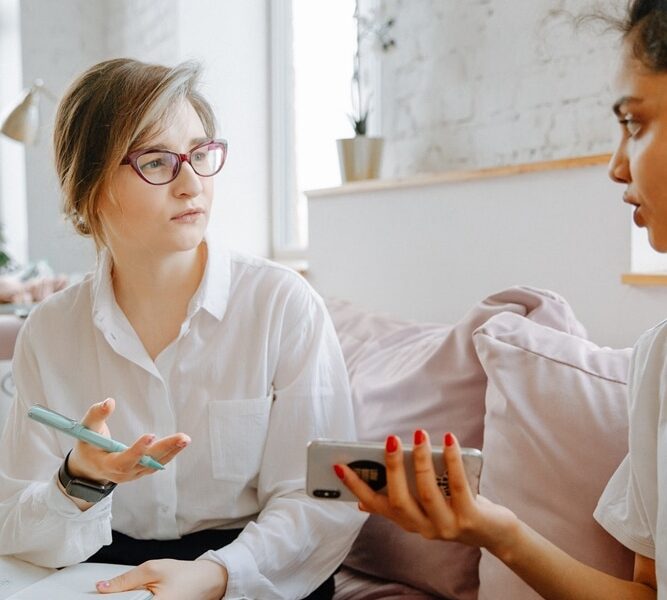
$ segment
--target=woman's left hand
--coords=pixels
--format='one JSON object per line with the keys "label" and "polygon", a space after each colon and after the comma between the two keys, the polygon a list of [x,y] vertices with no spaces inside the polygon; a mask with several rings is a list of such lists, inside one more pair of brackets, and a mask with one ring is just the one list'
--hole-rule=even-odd
{"label": "woman's left hand", "polygon": [[187,561],[167,559],[160,559],[147,561],[119,576],[107,581],[101,581],[97,583],[97,590],[101,593],[110,593],[126,591],[136,589],[148,589],[154,594],[154,600],[182,600],[186,598],[193,600],[219,600],[225,595],[227,584],[227,571],[223,566],[206,559]]}
{"label": "woman's left hand", "polygon": [[495,554],[500,556],[512,542],[517,529],[518,519],[510,510],[472,493],[467,481],[458,442],[452,434],[447,434],[445,441],[445,465],[448,475],[451,496],[446,500],[437,484],[428,434],[422,430],[415,432],[413,456],[417,493],[414,497],[410,492],[404,465],[402,446],[399,437],[388,436],[385,457],[387,472],[387,495],[375,492],[347,465],[336,465],[335,469],[338,475],[359,500],[360,510],[381,515],[393,521],[407,531],[417,532],[427,539],[440,539],[460,542],[468,545],[485,547]]}

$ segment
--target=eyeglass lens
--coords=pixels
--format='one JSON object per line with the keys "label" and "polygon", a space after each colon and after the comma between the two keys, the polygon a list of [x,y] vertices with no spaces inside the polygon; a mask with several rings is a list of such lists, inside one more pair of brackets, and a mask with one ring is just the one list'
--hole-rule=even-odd
{"label": "eyeglass lens", "polygon": [[[145,179],[154,184],[166,183],[174,179],[180,168],[181,159],[177,154],[166,151],[152,151],[140,155],[136,160],[137,166]],[[194,148],[189,155],[189,162],[195,173],[201,176],[212,176],[221,168],[224,157],[224,152],[220,143],[211,143]]]}

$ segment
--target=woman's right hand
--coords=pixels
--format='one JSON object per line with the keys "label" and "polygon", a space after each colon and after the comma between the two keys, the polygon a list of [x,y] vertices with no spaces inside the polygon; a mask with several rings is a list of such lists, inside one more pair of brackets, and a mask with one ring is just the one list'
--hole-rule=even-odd
{"label": "woman's right hand", "polygon": [[[140,465],[139,461],[143,455],[151,456],[164,465],[169,462],[191,442],[190,437],[183,433],[177,433],[157,440],[154,434],[145,434],[139,437],[128,449],[121,452],[108,452],[82,441],[77,441],[68,459],[68,470],[71,476],[97,481],[111,481],[117,483],[132,481],[155,472],[154,469]],[[102,402],[93,404],[80,422],[88,428],[107,437],[111,437],[106,421],[115,408],[115,401],[110,397]]]}
{"label": "woman's right hand", "polygon": [[497,556],[511,546],[511,541],[518,529],[519,521],[511,511],[493,503],[481,496],[473,496],[467,481],[458,443],[452,434],[445,435],[445,465],[447,469],[451,496],[446,500],[437,484],[432,458],[430,442],[426,431],[418,430],[415,434],[413,456],[418,494],[415,498],[409,491],[404,466],[402,449],[400,439],[393,435],[387,438],[385,457],[387,472],[387,495],[376,493],[359,478],[353,470],[344,465],[336,465],[337,474],[360,501],[359,506],[361,510],[387,517],[408,531],[417,532],[428,539],[444,539],[487,548]]}

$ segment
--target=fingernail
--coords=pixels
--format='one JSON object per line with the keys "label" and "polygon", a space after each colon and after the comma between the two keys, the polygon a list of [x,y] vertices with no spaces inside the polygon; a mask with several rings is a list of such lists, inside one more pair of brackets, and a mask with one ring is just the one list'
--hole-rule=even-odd
{"label": "fingernail", "polygon": [[96,585],[98,588],[107,589],[110,587],[110,582],[108,581],[98,581]]}
{"label": "fingernail", "polygon": [[390,453],[392,453],[396,451],[398,447],[398,441],[396,437],[392,435],[391,435],[387,437],[386,444],[386,451]]}
{"label": "fingernail", "polygon": [[419,429],[414,432],[414,445],[420,445],[424,441],[425,437],[423,430]]}
{"label": "fingernail", "polygon": [[337,477],[342,480],[344,479],[344,472],[341,466],[337,464],[333,467]]}
{"label": "fingernail", "polygon": [[177,442],[176,446],[179,448],[184,448],[188,446],[190,442],[191,441],[185,440],[183,441],[181,441]]}
{"label": "fingernail", "polygon": [[449,447],[453,445],[454,443],[454,439],[452,434],[448,432],[448,433],[445,434],[444,442],[445,440],[445,445]]}
{"label": "fingernail", "polygon": [[145,441],[145,445],[149,445],[153,443],[156,439],[156,435],[154,434],[152,434],[148,436]]}
{"label": "fingernail", "polygon": [[101,403],[101,407],[104,409],[106,409],[108,405],[108,399],[106,399]]}

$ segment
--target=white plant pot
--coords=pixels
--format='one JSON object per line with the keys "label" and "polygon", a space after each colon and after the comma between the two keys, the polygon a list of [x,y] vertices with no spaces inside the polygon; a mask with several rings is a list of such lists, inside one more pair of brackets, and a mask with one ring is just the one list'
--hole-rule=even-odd
{"label": "white plant pot", "polygon": [[337,144],[342,183],[370,179],[374,179],[379,177],[382,152],[384,139],[375,137],[357,136],[353,138],[338,139]]}

